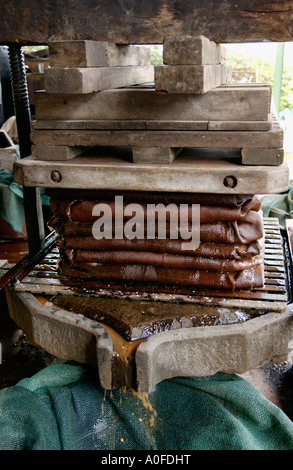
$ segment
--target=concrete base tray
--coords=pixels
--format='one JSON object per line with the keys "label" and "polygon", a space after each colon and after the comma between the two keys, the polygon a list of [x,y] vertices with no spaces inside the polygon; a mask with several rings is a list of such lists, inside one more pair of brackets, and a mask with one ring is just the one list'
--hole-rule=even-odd
{"label": "concrete base tray", "polygon": [[114,350],[113,341],[107,329],[96,322],[76,314],[50,306],[43,305],[30,293],[18,293],[7,287],[7,297],[11,318],[27,335],[30,342],[41,347],[63,360],[72,360],[97,367],[100,383],[106,390],[127,385],[141,392],[149,392],[162,380],[178,376],[209,376],[219,371],[227,373],[242,373],[258,367],[270,361],[278,361],[287,360],[293,345],[293,305],[289,305],[283,312],[271,312],[242,323],[170,330],[150,336],[138,345],[135,355],[126,369]]}

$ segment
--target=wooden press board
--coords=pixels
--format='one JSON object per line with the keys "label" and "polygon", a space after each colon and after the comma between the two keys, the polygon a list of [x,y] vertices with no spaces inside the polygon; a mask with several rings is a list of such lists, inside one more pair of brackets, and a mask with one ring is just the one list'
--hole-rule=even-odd
{"label": "wooden press board", "polygon": [[[262,194],[279,193],[288,190],[289,174],[288,166],[286,162],[278,166],[258,166],[242,165],[238,163],[240,158],[239,152],[233,149],[186,149],[181,152],[172,163],[164,164],[132,163],[128,149],[117,149],[94,148],[87,153],[67,161],[37,161],[29,157],[17,161],[14,166],[16,182],[27,187],[98,189],[157,191],[192,192],[232,194]],[[235,181],[234,187],[227,186],[227,177],[232,177]]]}

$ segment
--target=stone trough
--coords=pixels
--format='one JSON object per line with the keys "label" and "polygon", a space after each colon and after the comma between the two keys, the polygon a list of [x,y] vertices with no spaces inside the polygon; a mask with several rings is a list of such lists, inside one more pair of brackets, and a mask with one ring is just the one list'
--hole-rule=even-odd
{"label": "stone trough", "polygon": [[[129,384],[141,392],[149,392],[162,380],[178,376],[209,376],[219,371],[227,373],[243,373],[256,368],[270,361],[282,361],[287,360],[293,347],[293,305],[289,305],[283,312],[271,312],[243,323],[178,329],[158,333],[149,337],[137,347],[135,356],[136,384]],[[97,367],[100,383],[106,390],[127,384],[120,380],[121,373],[117,370],[118,366],[115,358],[112,338],[106,328],[83,316],[49,306],[41,305],[31,293],[17,293],[9,288],[7,292],[11,318],[27,335],[32,344],[39,345],[62,360],[71,360]]]}

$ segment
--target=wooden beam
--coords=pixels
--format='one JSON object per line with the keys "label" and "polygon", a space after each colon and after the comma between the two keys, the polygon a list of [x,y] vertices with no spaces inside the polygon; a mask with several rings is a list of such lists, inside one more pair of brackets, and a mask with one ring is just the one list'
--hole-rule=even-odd
{"label": "wooden beam", "polygon": [[138,0],[129,0],[125,3],[114,0],[64,0],[60,2],[49,0],[31,0],[28,8],[26,0],[0,0],[1,10],[0,44],[16,43],[25,44],[46,44],[50,41],[71,40],[95,40],[123,44],[162,44],[166,36],[171,35],[175,36],[190,35],[194,36],[203,35],[211,40],[219,43],[257,41],[269,40],[274,41],[293,41],[293,0],[273,2],[266,0],[244,0],[236,2],[232,0],[208,0],[204,2],[197,0],[149,0],[145,2]]}
{"label": "wooden beam", "polygon": [[109,67],[71,67],[61,68],[55,67],[45,69],[45,88],[48,93],[69,94],[82,94],[95,92],[103,90],[124,87],[151,82],[154,80],[154,69],[152,65],[147,66]]}
{"label": "wooden beam", "polygon": [[138,65],[143,66],[151,64],[150,48],[146,47],[131,45],[118,45],[111,43],[106,43],[95,41],[69,41],[53,42],[49,43],[50,67],[97,67],[130,66],[134,66]]}
{"label": "wooden beam", "polygon": [[282,164],[284,160],[284,148],[274,149],[264,149],[256,148],[254,149],[242,149],[241,152],[242,160],[242,164],[249,165],[264,165],[268,166],[272,165],[273,166]]}
{"label": "wooden beam", "polygon": [[188,121],[182,120],[160,120],[86,120],[81,121],[59,120],[40,120],[32,122],[33,128],[38,130],[85,129],[108,130],[187,130],[238,131],[267,131],[272,129],[272,119],[265,121],[198,121],[192,120]]}
{"label": "wooden beam", "polygon": [[271,130],[265,132],[261,131],[177,131],[138,130],[136,131],[120,130],[88,130],[33,130],[31,133],[31,143],[37,146],[55,146],[57,141],[60,146],[84,147],[83,146],[93,147],[98,146],[114,146],[131,147],[143,146],[152,147],[219,148],[271,148],[278,149],[282,147],[283,143],[283,131],[280,126],[275,125]]}
{"label": "wooden beam", "polygon": [[224,62],[225,52],[224,47],[213,42],[203,36],[194,37],[192,36],[183,36],[177,37],[172,35],[165,38],[163,46],[163,63],[170,65],[215,65]]}
{"label": "wooden beam", "polygon": [[110,90],[85,95],[77,94],[68,95],[54,94],[39,91],[35,93],[36,119],[41,120],[121,120],[151,120],[176,121],[183,120],[188,121],[192,120],[233,121],[267,121],[271,103],[271,87],[263,84],[229,84],[214,89],[204,95],[164,94],[156,93],[153,88],[130,88]]}
{"label": "wooden beam", "polygon": [[232,75],[232,70],[230,66],[230,73],[226,73],[225,69],[222,74],[222,66],[226,69],[226,65],[171,65],[155,66],[155,87],[156,91],[161,92],[187,94],[202,94],[207,92],[214,88],[231,81]]}
{"label": "wooden beam", "polygon": [[[115,156],[105,155],[105,149],[95,149],[95,155],[84,156],[61,162],[41,161],[37,162],[29,157],[25,159],[19,160],[15,163],[15,181],[20,184],[50,188],[103,189],[151,191],[194,192],[210,193],[211,189],[218,194],[262,194],[279,193],[288,190],[289,172],[287,163],[277,166],[254,166],[240,165],[237,160],[237,152],[235,163],[233,157],[233,151],[229,152],[225,149],[225,153],[232,157],[226,160],[218,158],[219,153],[208,149],[200,149],[184,150],[170,163],[153,165],[148,163],[135,163],[128,161],[128,156],[117,152]],[[228,178],[234,178],[235,184],[231,187],[226,184]],[[56,183],[55,173],[61,177]]]}

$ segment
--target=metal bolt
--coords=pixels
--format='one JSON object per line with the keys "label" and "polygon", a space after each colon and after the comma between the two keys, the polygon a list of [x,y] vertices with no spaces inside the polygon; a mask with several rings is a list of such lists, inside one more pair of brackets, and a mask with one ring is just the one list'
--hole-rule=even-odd
{"label": "metal bolt", "polygon": [[55,170],[53,170],[50,175],[50,177],[51,181],[55,183],[59,183],[62,179],[62,176],[59,171]]}
{"label": "metal bolt", "polygon": [[235,188],[237,185],[237,178],[233,176],[229,175],[230,176],[226,176],[223,181],[224,186],[228,188]]}

